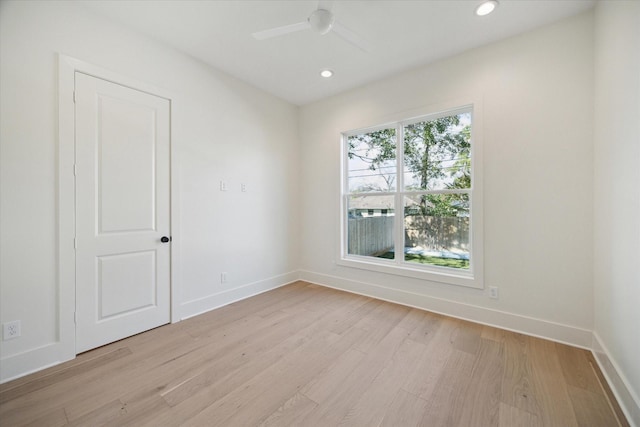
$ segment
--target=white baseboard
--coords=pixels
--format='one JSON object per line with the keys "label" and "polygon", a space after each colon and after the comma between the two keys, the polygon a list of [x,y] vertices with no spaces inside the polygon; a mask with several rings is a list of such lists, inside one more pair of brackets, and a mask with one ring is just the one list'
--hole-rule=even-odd
{"label": "white baseboard", "polygon": [[520,315],[458,302],[415,293],[323,274],[301,270],[299,279],[312,283],[388,301],[478,323],[496,327],[586,349],[591,349],[592,339],[592,331],[584,329]]}
{"label": "white baseboard", "polygon": [[41,347],[10,356],[0,360],[1,370],[0,384],[5,383],[29,374],[36,372],[72,359],[75,357],[73,350],[69,351],[59,342],[55,342]]}
{"label": "white baseboard", "polygon": [[596,332],[594,332],[593,337],[592,350],[594,357],[600,368],[628,421],[632,427],[640,427],[640,399],[630,386],[628,381],[604,344]]}
{"label": "white baseboard", "polygon": [[288,284],[293,282],[299,280],[299,271],[291,272],[247,284],[218,293],[194,300],[183,303],[180,307],[180,319],[183,320],[215,309],[265,292]]}

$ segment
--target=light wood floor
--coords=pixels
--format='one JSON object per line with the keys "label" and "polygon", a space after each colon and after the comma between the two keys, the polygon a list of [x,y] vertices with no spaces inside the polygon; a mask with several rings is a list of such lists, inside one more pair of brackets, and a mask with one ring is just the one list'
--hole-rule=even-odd
{"label": "light wood floor", "polygon": [[603,387],[599,372],[589,352],[551,342],[309,284],[298,282],[173,325],[168,325],[83,354],[72,361],[0,386],[0,426],[63,426],[67,425],[162,426],[334,426],[338,425],[369,426],[589,426],[603,427],[628,425]]}

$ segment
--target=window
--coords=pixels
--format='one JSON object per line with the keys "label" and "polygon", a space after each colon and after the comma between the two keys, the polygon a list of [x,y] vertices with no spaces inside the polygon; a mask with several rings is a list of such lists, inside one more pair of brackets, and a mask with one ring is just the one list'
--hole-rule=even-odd
{"label": "window", "polygon": [[473,128],[473,107],[462,108],[378,127],[346,132],[343,136],[342,248],[341,264],[455,284],[482,288],[480,241],[481,220],[477,157],[478,145]]}

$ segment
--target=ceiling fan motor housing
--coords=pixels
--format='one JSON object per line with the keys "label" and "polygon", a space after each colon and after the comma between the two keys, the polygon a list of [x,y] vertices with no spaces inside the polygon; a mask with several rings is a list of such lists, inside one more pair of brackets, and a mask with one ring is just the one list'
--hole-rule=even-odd
{"label": "ceiling fan motor housing", "polygon": [[315,31],[322,35],[327,34],[331,29],[333,25],[334,21],[334,16],[330,11],[322,9],[318,9],[311,14],[308,19],[311,28]]}

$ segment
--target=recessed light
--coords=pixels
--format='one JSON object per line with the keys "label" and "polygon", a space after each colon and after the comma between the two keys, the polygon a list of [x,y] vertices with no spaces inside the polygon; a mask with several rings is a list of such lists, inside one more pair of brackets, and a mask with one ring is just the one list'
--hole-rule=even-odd
{"label": "recessed light", "polygon": [[480,16],[484,16],[489,14],[495,10],[495,9],[498,5],[498,1],[496,0],[488,0],[479,5],[476,9],[476,15]]}
{"label": "recessed light", "polygon": [[320,72],[320,75],[324,78],[329,78],[333,76],[333,71],[329,70],[330,69],[325,69]]}

